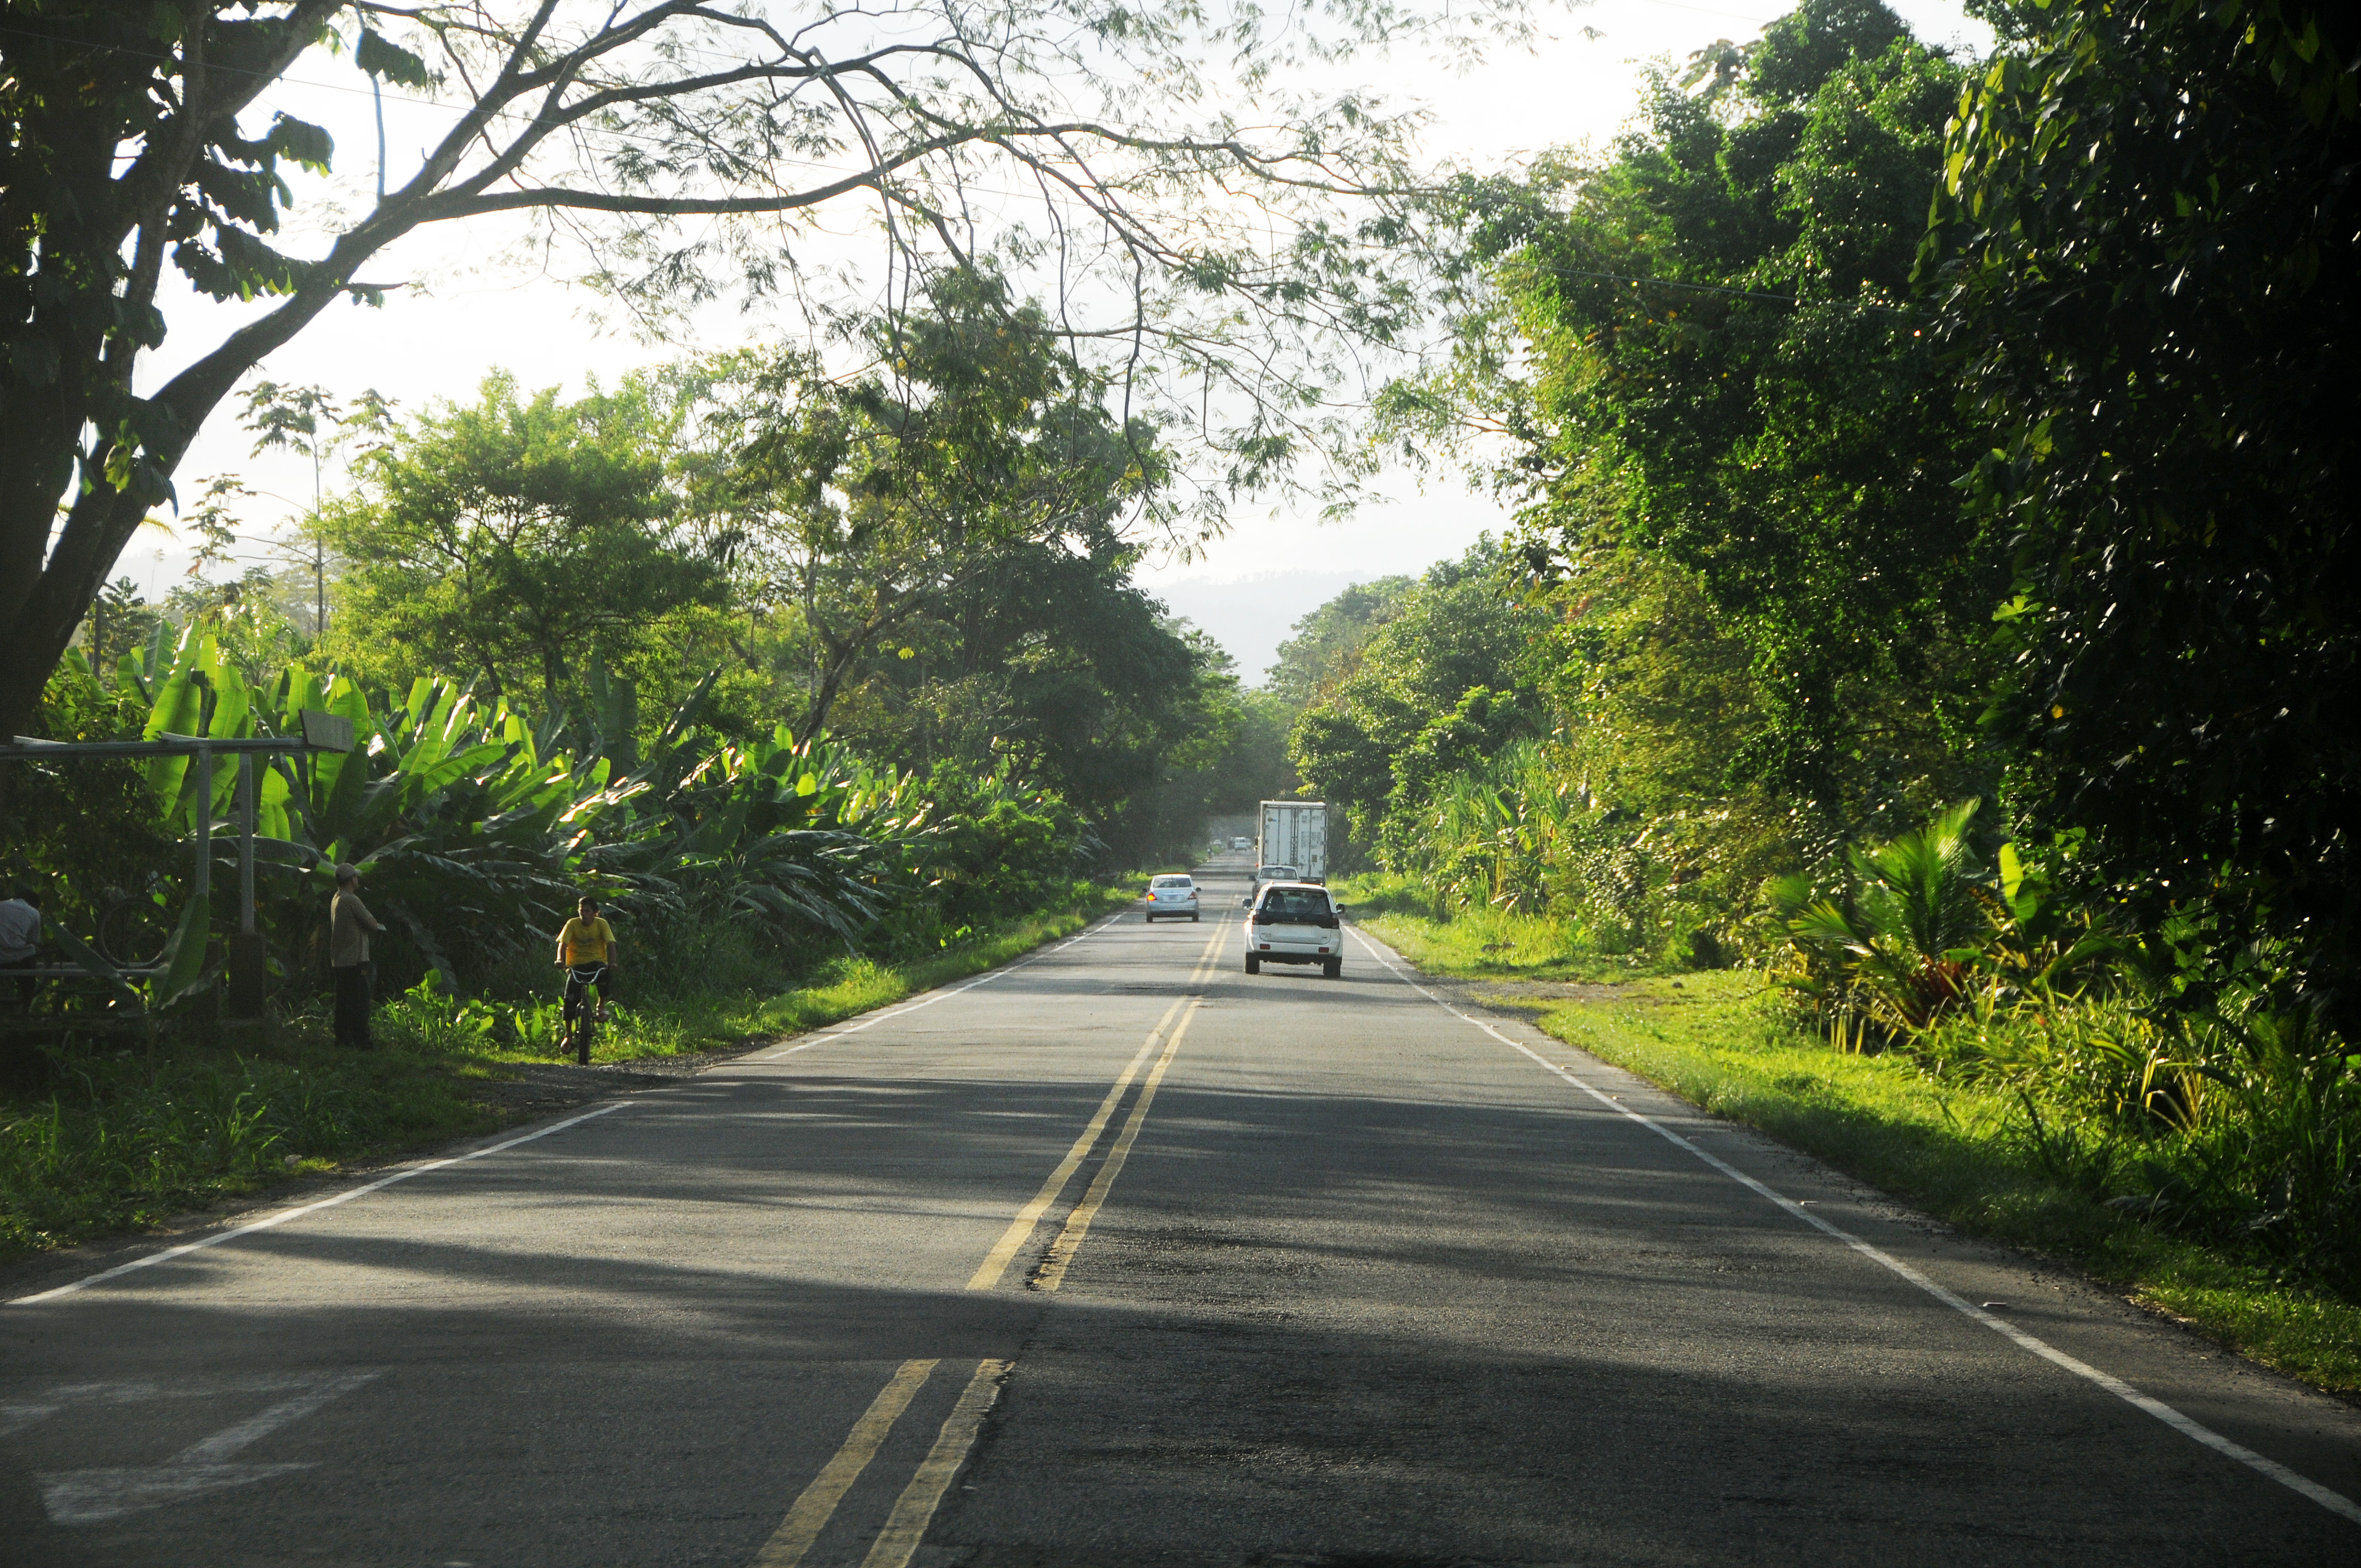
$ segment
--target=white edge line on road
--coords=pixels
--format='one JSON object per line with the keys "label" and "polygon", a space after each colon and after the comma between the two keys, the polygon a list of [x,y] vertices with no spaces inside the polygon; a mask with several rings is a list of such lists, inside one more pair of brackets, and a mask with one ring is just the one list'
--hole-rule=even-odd
{"label": "white edge line on road", "polygon": [[2361,1504],[2222,1435],[2183,1413],[1979,1308],[1883,1250],[1861,1239],[1742,1172],[1652,1118],[1629,1108],[1482,1020],[1463,1012],[1412,979],[1356,929],[1351,934],[1397,979],[1445,1011],[1543,1067],[1609,1110],[1642,1125],[1719,1172],[1887,1269],[1961,1314],[2137,1408],[2195,1442],[2244,1464],[2356,1524],[2361,1524]]}
{"label": "white edge line on road", "polygon": [[481,1149],[407,1168],[327,1198],[280,1212],[206,1237],[159,1251],[53,1288],[0,1303],[0,1307],[22,1306],[55,1299],[123,1276],[353,1201],[368,1193],[440,1169],[502,1152],[629,1106],[631,1101],[618,1101]]}
{"label": "white edge line on road", "polygon": [[[196,1241],[173,1246],[48,1290],[0,1302],[0,1308],[35,1304],[71,1295],[107,1280],[290,1222],[301,1216],[342,1204],[383,1188],[456,1164],[496,1154],[626,1107],[633,1102],[620,1101],[481,1149],[402,1169],[326,1199],[292,1208]],[[752,1056],[748,1060],[770,1060],[834,1040],[982,985],[1087,938],[1115,923],[1126,911],[1117,910],[1057,946],[1045,948],[1015,963],[1001,966],[963,985],[937,991],[912,1004],[872,1015],[853,1026],[808,1039],[800,1045]]]}
{"label": "white edge line on road", "polygon": [[829,1026],[829,1032],[817,1034],[796,1045],[769,1049],[741,1059],[750,1062],[768,1062],[843,1038],[976,988],[1060,952],[1098,933],[1119,919],[1124,912],[1119,910],[1056,946],[1047,946],[1018,960],[999,967],[964,983],[930,992],[917,1001],[870,1015],[843,1027]]}

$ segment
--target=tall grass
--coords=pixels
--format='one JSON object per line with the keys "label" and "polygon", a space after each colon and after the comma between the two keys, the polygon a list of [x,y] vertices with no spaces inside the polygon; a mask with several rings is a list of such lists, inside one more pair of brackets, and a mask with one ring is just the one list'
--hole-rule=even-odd
{"label": "tall grass", "polygon": [[1910,1038],[1900,1051],[1935,1077],[2004,1093],[2018,1111],[2011,1135],[2058,1181],[2156,1227],[2193,1235],[2290,1278],[2308,1278],[2361,1300],[2361,1063],[2311,1008],[2275,1006],[2262,997],[2230,998],[2202,1016],[2158,1014],[2130,994],[2047,998],[2005,1008],[1960,1010]]}
{"label": "tall grass", "polygon": [[69,1046],[55,1052],[47,1091],[0,1103],[0,1254],[60,1245],[115,1229],[140,1226],[324,1163],[488,1124],[456,1084],[407,1062],[362,1057],[325,1045],[322,1031],[300,1026],[263,1050],[185,1043],[159,1056],[152,1075],[143,1054]]}
{"label": "tall grass", "polygon": [[1485,904],[1462,904],[1422,879],[1386,873],[1370,873],[1336,882],[1334,893],[1355,917],[1422,967],[1450,974],[1570,981],[1619,980],[1664,971],[1666,961],[1639,951],[1601,952],[1582,920],[1566,915],[1521,913]]}

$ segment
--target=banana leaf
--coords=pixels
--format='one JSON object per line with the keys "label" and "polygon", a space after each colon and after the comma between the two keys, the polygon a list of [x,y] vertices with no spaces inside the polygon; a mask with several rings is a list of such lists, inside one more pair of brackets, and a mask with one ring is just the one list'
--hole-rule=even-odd
{"label": "banana leaf", "polygon": [[107,982],[115,1003],[133,1011],[145,1010],[145,999],[113,962],[62,927],[51,926],[47,933],[75,963],[95,978]]}

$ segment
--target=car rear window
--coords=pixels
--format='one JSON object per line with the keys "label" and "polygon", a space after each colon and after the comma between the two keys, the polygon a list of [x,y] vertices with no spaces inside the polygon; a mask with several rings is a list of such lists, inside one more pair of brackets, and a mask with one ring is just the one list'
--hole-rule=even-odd
{"label": "car rear window", "polygon": [[1151,883],[1151,888],[1186,888],[1193,885],[1192,879],[1185,875],[1165,875],[1154,877]]}
{"label": "car rear window", "polygon": [[1272,890],[1263,900],[1261,910],[1268,916],[1281,919],[1324,919],[1329,912],[1327,898],[1315,891]]}

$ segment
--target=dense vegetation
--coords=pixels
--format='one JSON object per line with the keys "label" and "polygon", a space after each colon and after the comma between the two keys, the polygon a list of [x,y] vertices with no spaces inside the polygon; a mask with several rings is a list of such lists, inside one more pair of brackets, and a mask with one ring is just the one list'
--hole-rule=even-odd
{"label": "dense vegetation", "polygon": [[[273,764],[261,778],[266,927],[293,991],[305,990],[326,865],[353,861],[391,914],[402,983],[433,966],[464,985],[545,937],[578,889],[601,890],[647,948],[723,921],[786,961],[813,946],[902,956],[952,938],[983,917],[1062,895],[1073,878],[1126,869],[1192,846],[1213,795],[1256,785],[1231,752],[1245,744],[1276,764],[1274,724],[1253,722],[1224,657],[1130,582],[1170,472],[1153,430],[1109,414],[1105,382],[1063,354],[994,280],[968,278],[897,326],[865,375],[829,378],[805,356],[749,352],[671,366],[571,401],[495,375],[474,402],[404,413],[365,397],[355,418],[318,389],[267,388],[249,418],[258,436],[320,453],[353,444],[352,481],[309,515],[307,539],[325,563],[316,604],[302,568],[226,575],[209,558],[164,607],[103,599],[47,698],[52,736],[291,734],[306,707],[349,717],[361,753]],[[54,770],[24,769],[16,869],[62,878],[67,915],[91,924],[102,901],[150,891],[168,908],[181,872],[159,848],[195,828],[186,762],[129,770],[77,763],[78,790],[112,780],[106,832],[82,832]],[[234,544],[231,485],[205,525]],[[223,768],[209,808],[225,823],[233,780]]]}
{"label": "dense vegetation", "polygon": [[2178,3],[2005,8],[2002,54],[1982,66],[1922,45],[1877,0],[1809,0],[1752,43],[1658,69],[1631,129],[1599,154],[1552,154],[1514,176],[1462,179],[1444,202],[1464,241],[1451,364],[1392,389],[1385,414],[1405,444],[1489,441],[1521,525],[1509,543],[1340,600],[1303,624],[1324,661],[1291,738],[1305,787],[1341,804],[1356,847],[1378,867],[1370,899],[1489,937],[1478,967],[1646,970],[1742,963],[1768,970],[1787,1017],[1829,1043],[2010,1106],[2004,1136],[2090,1199],[2349,1299],[2361,1292],[2361,989],[2353,985],[2356,666],[2350,335],[2357,222],[2343,186],[2356,133],[2352,38],[2289,7]]}
{"label": "dense vegetation", "polygon": [[[870,370],[830,377],[807,357],[754,350],[668,366],[573,400],[495,375],[473,402],[404,412],[374,397],[263,385],[248,401],[258,443],[296,446],[335,477],[303,523],[308,565],[235,570],[242,486],[211,484],[192,578],[158,607],[123,587],[103,598],[45,692],[41,727],[51,739],[292,736],[310,709],[349,720],[353,751],[268,759],[257,768],[258,926],[270,951],[272,1035],[224,1021],[216,978],[236,917],[236,769],[219,766],[205,792],[188,759],[18,764],[5,873],[44,888],[59,956],[88,966],[8,1025],[12,1088],[28,1093],[0,1160],[19,1240],[62,1235],[245,1180],[290,1151],[327,1157],[467,1124],[481,1113],[446,1080],[556,1053],[550,939],[582,893],[598,895],[626,944],[627,1001],[609,1054],[674,1050],[837,1014],[1061,928],[1134,867],[1196,850],[1206,814],[1267,792],[1283,766],[1281,723],[1242,692],[1222,652],[1131,582],[1170,474],[1154,430],[1111,414],[1107,383],[1068,356],[994,279],[971,276],[871,340]],[[377,917],[380,1029],[417,1070],[322,1063],[324,909],[336,863],[357,863]],[[110,1053],[160,1040],[170,1091],[138,1086]],[[214,824],[212,897],[193,893],[192,847],[201,820]],[[159,1165],[130,1185],[115,1163],[160,1127]]]}
{"label": "dense vegetation", "polygon": [[[1765,976],[1783,1043],[2001,1108],[1971,1135],[2107,1214],[2301,1288],[2361,1299],[2361,1095],[2355,555],[2356,35],[2335,12],[2248,0],[1993,0],[2001,49],[1982,62],[1924,45],[1878,0],[1807,0],[1758,39],[1657,67],[1628,130],[1609,146],[1422,186],[1424,205],[1365,230],[1432,270],[1450,351],[1380,400],[1379,435],[1415,455],[1458,446],[1517,506],[1518,528],[1421,576],[1361,584],[1303,620],[1259,692],[1132,581],[1141,543],[1190,511],[1181,433],[988,267],[921,269],[907,311],[840,322],[829,356],[764,345],[662,366],[574,400],[495,376],[474,401],[405,411],[359,389],[253,388],[249,428],[321,465],[302,568],[232,572],[241,489],[224,477],[190,508],[201,569],[161,606],[120,585],[95,598],[41,708],[52,736],[278,732],[305,706],[346,712],[368,749],[269,771],[265,923],[289,1010],[315,991],[323,863],[358,860],[393,923],[388,972],[417,1029],[530,1040],[545,933],[575,889],[598,887],[682,996],[867,982],[829,965],[921,961],[1196,841],[1203,817],[1297,789],[1334,806],[1337,869],[1367,872],[1367,900],[1461,932],[1471,967],[1606,974],[1743,967]],[[97,980],[55,1003],[71,1020],[202,1009],[208,910],[173,870],[203,802],[181,765],[15,770],[7,871],[52,880],[61,927],[87,937],[128,899],[177,966],[143,993]],[[1260,425],[1228,452],[1247,473],[1287,445]],[[1365,278],[1403,313],[1400,270]]]}

